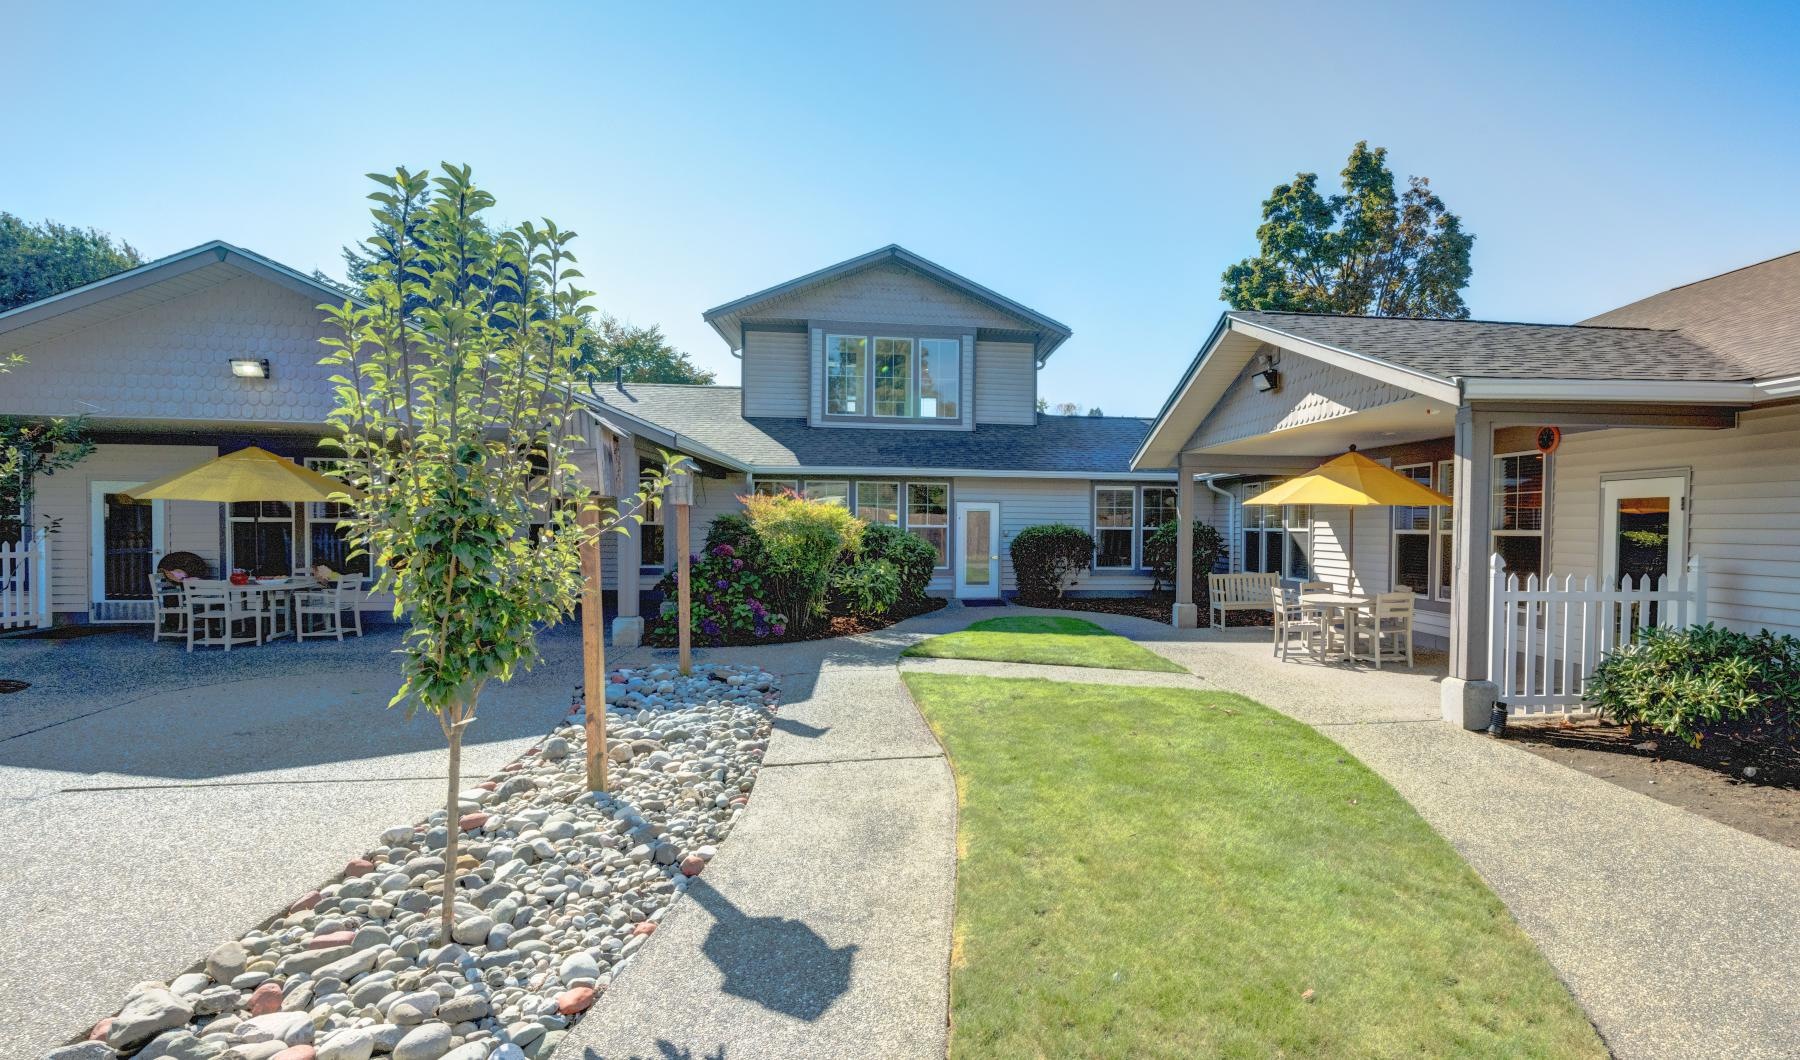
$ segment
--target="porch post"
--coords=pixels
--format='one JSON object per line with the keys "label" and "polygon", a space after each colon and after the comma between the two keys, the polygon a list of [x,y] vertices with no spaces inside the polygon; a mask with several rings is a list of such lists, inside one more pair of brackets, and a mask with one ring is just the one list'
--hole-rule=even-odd
{"label": "porch post", "polygon": [[1457,410],[1454,441],[1454,487],[1453,568],[1448,675],[1441,685],[1441,714],[1445,721],[1474,731],[1487,727],[1497,694],[1497,685],[1488,678],[1488,630],[1491,605],[1488,556],[1492,521],[1491,504],[1495,416],[1464,405]]}
{"label": "porch post", "polygon": [[1178,457],[1177,511],[1178,534],[1172,624],[1177,628],[1197,628],[1197,608],[1193,599],[1193,523],[1195,516],[1195,473],[1187,456],[1183,454]]}
{"label": "porch post", "polygon": [[[623,533],[615,534],[616,546],[615,580],[617,601],[616,616],[612,624],[613,645],[617,648],[635,647],[641,643],[644,625],[640,613],[641,526],[634,520],[626,520]],[[634,494],[640,484],[640,464],[633,436],[621,438],[620,453],[621,505]]]}

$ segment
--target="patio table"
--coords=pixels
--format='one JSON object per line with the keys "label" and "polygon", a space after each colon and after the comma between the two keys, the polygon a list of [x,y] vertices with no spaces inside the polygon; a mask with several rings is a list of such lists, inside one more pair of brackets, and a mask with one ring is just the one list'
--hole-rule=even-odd
{"label": "patio table", "polygon": [[318,587],[318,582],[310,577],[289,576],[255,580],[242,585],[229,585],[226,591],[243,594],[247,603],[255,603],[259,611],[264,609],[261,605],[271,603],[286,610],[285,630],[273,631],[266,637],[262,638],[263,642],[294,635],[295,629],[295,617],[293,611],[292,594],[297,591]]}
{"label": "patio table", "polygon": [[[1342,660],[1350,657],[1348,638],[1350,622],[1350,612],[1373,606],[1374,596],[1328,591],[1303,593],[1298,597],[1302,605],[1320,608],[1324,618],[1324,632],[1325,642],[1322,655],[1328,660]],[[1342,616],[1346,636],[1334,653],[1332,646],[1332,618],[1334,614]]]}

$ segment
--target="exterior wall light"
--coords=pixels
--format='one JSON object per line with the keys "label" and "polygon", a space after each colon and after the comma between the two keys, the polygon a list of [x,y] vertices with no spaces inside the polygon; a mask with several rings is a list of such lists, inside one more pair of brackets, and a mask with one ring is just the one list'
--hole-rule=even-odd
{"label": "exterior wall light", "polygon": [[1279,371],[1274,366],[1255,373],[1257,392],[1271,393],[1279,391],[1281,386],[1281,377]]}
{"label": "exterior wall light", "polygon": [[231,358],[229,361],[232,375],[238,378],[255,379],[270,379],[270,363],[268,359],[245,358]]}

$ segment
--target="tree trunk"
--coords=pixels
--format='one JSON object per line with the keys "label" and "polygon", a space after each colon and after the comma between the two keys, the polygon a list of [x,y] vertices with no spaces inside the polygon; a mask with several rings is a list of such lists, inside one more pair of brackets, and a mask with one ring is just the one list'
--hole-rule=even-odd
{"label": "tree trunk", "polygon": [[470,709],[459,713],[457,720],[447,728],[448,752],[448,772],[446,798],[447,827],[447,839],[444,856],[445,866],[442,888],[441,943],[446,944],[452,941],[451,931],[454,919],[454,900],[460,830],[459,824],[460,756],[463,728],[462,718],[473,713]]}

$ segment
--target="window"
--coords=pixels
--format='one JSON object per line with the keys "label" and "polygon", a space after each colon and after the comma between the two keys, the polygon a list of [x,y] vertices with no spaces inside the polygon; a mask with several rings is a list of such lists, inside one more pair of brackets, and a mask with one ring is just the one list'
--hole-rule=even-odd
{"label": "window", "polygon": [[912,339],[877,337],[875,341],[875,354],[874,415],[878,417],[909,417],[917,415],[915,404],[913,352]]}
{"label": "window", "polygon": [[[661,568],[666,565],[666,535],[662,503],[659,497],[651,501],[644,510],[644,519],[638,530],[640,546],[639,553],[639,566]],[[661,467],[645,467],[641,473],[646,476],[656,474]]]}
{"label": "window", "polygon": [[[1243,527],[1242,569],[1246,572],[1281,573],[1286,549],[1285,521],[1282,508],[1256,505],[1242,505]],[[1268,483],[1250,483],[1245,486],[1245,500],[1249,499],[1262,492]]]}
{"label": "window", "polygon": [[920,339],[919,403],[915,414],[923,418],[955,419],[959,417],[960,365],[961,340],[957,339],[939,338]]}
{"label": "window", "polygon": [[[1433,548],[1432,531],[1432,508],[1428,506],[1396,506],[1391,509],[1393,534],[1392,584],[1395,589],[1405,588],[1419,595],[1428,595],[1433,582],[1431,569]],[[1396,473],[1430,488],[1432,481],[1433,467],[1430,463],[1395,467]]]}
{"label": "window", "polygon": [[[322,564],[341,574],[352,573],[366,576],[370,573],[369,558],[366,552],[352,559],[347,557],[352,549],[347,530],[337,525],[347,514],[347,506],[333,502],[308,502],[305,506],[305,567],[311,570]],[[336,458],[306,457],[302,462],[305,467],[322,472],[338,466],[339,462]]]}
{"label": "window", "polygon": [[849,501],[849,483],[843,480],[807,480],[803,495],[809,499],[826,501],[848,507]]}
{"label": "window", "polygon": [[938,556],[935,566],[940,569],[948,566],[947,542],[948,520],[948,485],[944,483],[907,483],[906,530],[933,546]]}
{"label": "window", "polygon": [[799,493],[800,483],[799,479],[758,479],[754,485],[754,494],[760,496],[774,496],[786,492]]}
{"label": "window", "polygon": [[898,506],[899,484],[891,482],[858,482],[856,488],[856,499],[855,514],[870,525],[886,525],[897,526],[899,517]]}
{"label": "window", "polygon": [[1287,565],[1285,573],[1287,577],[1302,581],[1311,580],[1311,565],[1310,561],[1312,509],[1310,505],[1292,505],[1284,507],[1287,544]]}
{"label": "window", "polygon": [[1095,507],[1096,569],[1130,569],[1134,564],[1134,550],[1133,545],[1137,524],[1135,506],[1135,491],[1130,487],[1100,487],[1095,489]]}
{"label": "window", "polygon": [[[1438,562],[1435,598],[1444,601],[1450,600],[1453,581],[1453,534],[1454,510],[1453,505],[1437,508],[1437,556]],[[1437,468],[1437,490],[1454,501],[1454,461],[1440,461]]]}
{"label": "window", "polygon": [[1157,487],[1145,486],[1142,490],[1142,506],[1143,510],[1142,529],[1146,537],[1166,523],[1176,519],[1177,490],[1173,487]]}
{"label": "window", "polygon": [[826,339],[827,413],[842,415],[860,415],[864,413],[862,402],[866,372],[867,339],[859,336],[828,335]]}
{"label": "window", "polygon": [[1492,509],[1492,549],[1501,556],[1508,571],[1519,576],[1521,583],[1530,575],[1543,573],[1543,542],[1546,460],[1541,453],[1500,454],[1494,458]]}
{"label": "window", "polygon": [[294,511],[288,502],[265,501],[261,502],[232,502],[228,508],[227,564],[232,569],[244,569],[257,576],[286,576],[292,573],[294,558]]}

